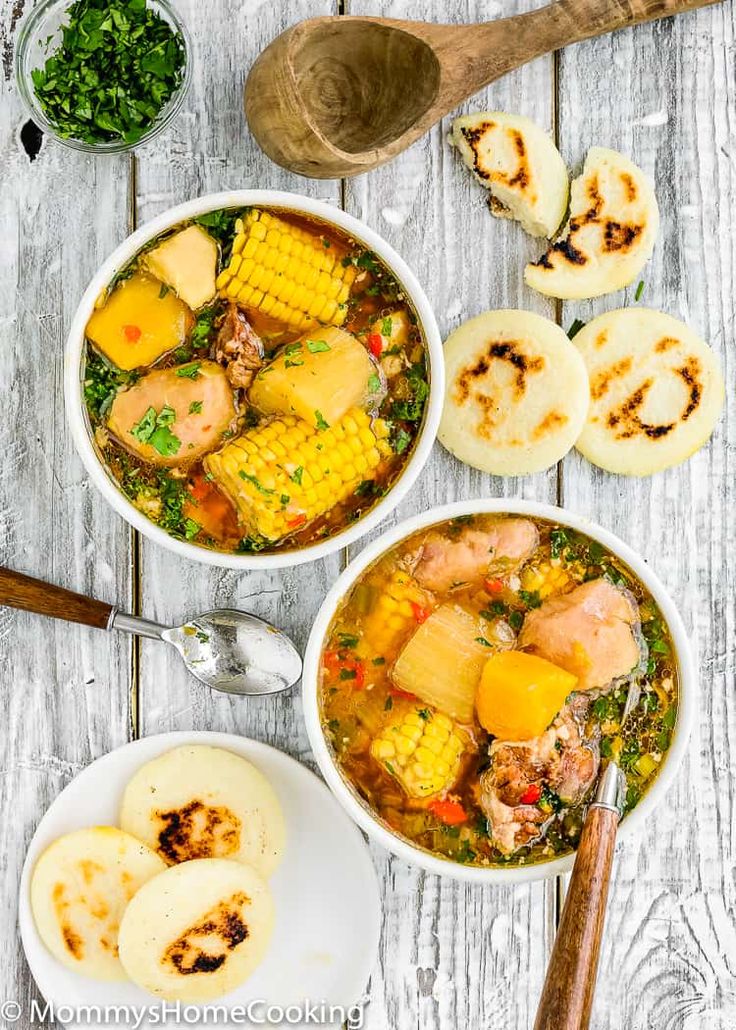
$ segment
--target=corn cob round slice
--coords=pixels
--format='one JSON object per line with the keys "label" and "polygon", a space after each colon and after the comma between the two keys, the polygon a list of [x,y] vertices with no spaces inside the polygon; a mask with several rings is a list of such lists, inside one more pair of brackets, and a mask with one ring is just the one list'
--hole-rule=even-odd
{"label": "corn cob round slice", "polygon": [[431,606],[431,600],[428,594],[422,590],[411,575],[403,569],[396,569],[380,592],[374,607],[366,617],[363,626],[365,639],[376,653],[384,656],[391,651],[404,635],[421,620],[420,614]]}
{"label": "corn cob round slice", "polygon": [[387,723],[371,745],[370,753],[401,785],[410,797],[425,798],[451,789],[458,777],[465,741],[450,718],[443,713],[426,707],[413,707],[407,712],[401,713]]}
{"label": "corn cob round slice", "polygon": [[217,279],[217,287],[221,294],[298,329],[308,329],[319,323],[339,326],[344,322],[347,312],[347,300],[358,269],[353,265],[342,266],[344,251],[325,246],[322,238],[259,209],[253,209],[237,224],[230,263]]}
{"label": "corn cob round slice", "polygon": [[361,482],[372,479],[382,460],[392,452],[387,438],[390,430],[380,418],[374,421],[362,409],[353,409],[331,427],[321,431],[295,416],[284,415],[248,431],[205,459],[206,470],[232,499],[247,533],[274,541],[302,527],[352,495]]}

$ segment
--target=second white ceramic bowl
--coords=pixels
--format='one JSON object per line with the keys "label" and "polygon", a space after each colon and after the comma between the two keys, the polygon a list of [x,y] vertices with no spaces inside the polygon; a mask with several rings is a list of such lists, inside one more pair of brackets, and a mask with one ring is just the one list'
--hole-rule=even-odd
{"label": "second white ceramic bowl", "polygon": [[[405,497],[428,458],[438,429],[444,394],[444,370],[441,339],[436,321],[428,300],[417,279],[403,260],[381,237],[355,218],[325,202],[290,193],[268,190],[239,190],[204,196],[170,209],[144,225],[126,239],[103,264],[90,283],[74,316],[66,344],[64,377],[66,412],[75,446],[94,484],[113,508],[129,523],[147,537],[178,555],[210,565],[242,570],[290,567],[321,558],[349,545],[375,528]],[[426,345],[430,387],[424,418],[413,452],[397,480],[385,496],[366,515],[326,540],[301,548],[266,554],[230,554],[211,550],[171,536],[147,518],[127,499],[101,460],[94,446],[83,398],[83,369],[85,346],[85,328],[100,293],[146,244],[166,230],[188,219],[219,209],[262,206],[314,217],[345,232],[377,255],[399,282],[416,314]]]}
{"label": "second white ceramic bowl", "polygon": [[512,513],[550,520],[588,535],[623,560],[642,582],[656,601],[670,630],[679,669],[679,706],[670,747],[654,782],[632,812],[623,821],[618,835],[623,838],[633,835],[646,823],[672,783],[684,756],[695,713],[698,687],[689,639],[679,613],[663,585],[644,560],[613,534],[587,519],[560,508],[533,502],[497,499],[461,502],[437,508],[410,518],[383,534],[363,550],[337,580],[320,608],[309,639],[305,656],[303,680],[303,707],[309,739],[320,769],[328,784],[345,809],[369,836],[400,857],[433,873],[476,883],[507,885],[558,875],[570,871],[575,854],[527,866],[485,868],[469,866],[432,854],[393,832],[379,819],[340,772],[322,727],[319,702],[319,678],[322,647],[331,622],[340,603],[366,568],[376,561],[395,545],[418,530],[459,516],[484,513]]}

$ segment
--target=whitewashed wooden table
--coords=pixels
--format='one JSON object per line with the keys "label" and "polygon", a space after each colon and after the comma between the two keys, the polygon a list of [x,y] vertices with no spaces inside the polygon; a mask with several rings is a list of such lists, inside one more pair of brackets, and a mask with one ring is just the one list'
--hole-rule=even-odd
{"label": "whitewashed wooden table", "polygon": [[[619,850],[593,1021],[594,1030],[732,1030],[736,1025],[736,826],[733,815],[736,770],[735,613],[736,408],[733,404],[736,246],[736,22],[731,0],[695,14],[619,33],[535,62],[489,88],[469,105],[522,112],[557,134],[565,160],[578,168],[589,145],[604,144],[627,152],[655,178],[663,224],[653,259],[646,269],[643,302],[689,321],[720,353],[732,402],[709,446],[683,466],[643,481],[608,476],[573,454],[546,475],[503,481],[464,469],[437,446],[432,459],[396,518],[457,498],[506,495],[560,503],[594,518],[646,555],[677,598],[698,647],[702,677],[702,708],[684,770],[646,832]],[[65,332],[84,287],[103,258],[136,226],[179,201],[230,187],[271,187],[306,193],[345,208],[386,237],[412,266],[428,292],[444,333],[485,308],[519,306],[570,322],[634,301],[632,289],[594,302],[555,306],[522,285],[522,264],[539,249],[517,226],[490,219],[482,195],[446,144],[446,122],[392,164],[345,183],[304,180],[274,167],[254,145],[241,113],[241,87],[253,58],[279,31],[307,16],[339,13],[333,0],[177,0],[195,42],[194,82],[183,111],[167,134],[130,157],[90,158],[46,141],[32,163],[19,141],[25,117],[12,82],[12,50],[18,19],[31,0],[1,0],[2,94],[0,117],[0,562],[167,621],[219,604],[248,608],[284,626],[303,644],[315,610],[349,555],[279,574],[235,574],[178,560],[132,533],[91,488],[71,445],[62,407],[62,354]],[[266,741],[310,764],[299,695],[248,701],[213,695],[188,678],[168,649],[0,610],[0,869],[0,1000],[38,997],[16,937],[17,888],[25,848],[44,809],[71,777],[91,760],[137,735],[189,728],[231,731]],[[479,889],[421,873],[376,847],[372,851],[385,896],[382,948],[371,982],[365,1025],[372,1030],[527,1030],[532,1024],[564,886],[551,880],[515,889]],[[539,0],[346,0],[346,12],[472,22],[537,7]]]}

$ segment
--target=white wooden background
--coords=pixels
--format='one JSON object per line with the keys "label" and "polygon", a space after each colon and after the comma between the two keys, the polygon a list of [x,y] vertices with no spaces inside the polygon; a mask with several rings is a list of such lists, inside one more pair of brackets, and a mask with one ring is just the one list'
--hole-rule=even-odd
{"label": "white wooden background", "polygon": [[[255,55],[280,31],[303,17],[337,12],[336,0],[177,0],[195,41],[194,85],[182,112],[168,133],[131,157],[89,158],[46,141],[32,163],[19,142],[24,116],[10,75],[17,20],[32,0],[0,0],[0,86],[0,561],[166,621],[221,604],[247,608],[280,623],[304,643],[312,615],[347,555],[281,574],[236,574],[178,560],[136,537],[91,488],[70,443],[62,403],[62,352],[65,333],[83,288],[101,261],[137,225],[185,199],[228,187],[273,187],[306,193],[343,206],[385,236],[414,268],[429,294],[444,333],[487,307],[520,306],[571,322],[633,301],[633,289],[592,303],[555,306],[522,286],[522,264],[539,249],[517,226],[490,220],[481,194],[445,143],[449,120],[388,166],[347,183],[304,180],[272,166],[251,140],[241,112],[242,81]],[[595,1030],[728,1030],[736,1027],[736,826],[733,815],[736,766],[735,615],[736,420],[732,403],[709,446],[684,466],[642,481],[611,477],[573,455],[546,475],[501,481],[464,469],[439,448],[396,518],[456,498],[504,495],[556,501],[599,520],[648,557],[677,599],[699,649],[703,700],[685,769],[646,833],[619,849],[593,1023]],[[624,150],[655,177],[663,224],[641,301],[685,319],[718,350],[733,399],[736,247],[736,21],[731,0],[716,7],[576,46],[554,58],[544,58],[501,81],[465,106],[522,112],[557,134],[564,158],[576,169],[593,143]],[[16,938],[17,886],[26,845],[45,807],[76,772],[94,758],[138,735],[191,727],[249,734],[310,762],[298,695],[250,701],[212,695],[188,678],[168,649],[0,610],[0,997],[27,1002],[37,993]],[[460,886],[421,872],[373,847],[384,896],[383,946],[372,978],[365,1026],[372,1030],[525,1030],[531,1026],[564,885],[551,882],[504,890]],[[540,0],[347,0],[348,12],[457,21],[482,20],[539,6]]]}

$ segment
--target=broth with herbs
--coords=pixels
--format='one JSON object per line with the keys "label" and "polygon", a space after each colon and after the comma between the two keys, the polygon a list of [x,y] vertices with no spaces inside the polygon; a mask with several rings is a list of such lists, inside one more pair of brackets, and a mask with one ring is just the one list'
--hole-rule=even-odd
{"label": "broth with herbs", "polygon": [[[529,517],[487,514],[457,518],[417,532],[387,552],[361,575],[334,616],[322,654],[320,700],[323,724],[341,772],[366,805],[390,829],[413,844],[448,859],[481,866],[534,863],[573,851],[604,760],[615,758],[626,777],[625,813],[633,808],[658,774],[676,723],[678,699],[677,667],[668,630],[652,596],[626,565],[591,538],[560,525]],[[623,725],[622,718],[629,689],[636,691],[636,704]]]}
{"label": "broth with herbs", "polygon": [[145,516],[173,536],[216,551],[248,553],[290,550],[324,540],[362,516],[389,490],[407,464],[422,424],[429,387],[425,345],[411,305],[389,270],[357,241],[328,224],[267,207],[217,210],[173,227],[149,243],[117,276],[100,297],[86,328],[84,397],[98,455],[122,491]]}

